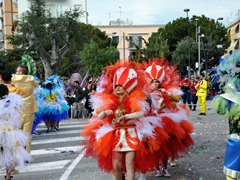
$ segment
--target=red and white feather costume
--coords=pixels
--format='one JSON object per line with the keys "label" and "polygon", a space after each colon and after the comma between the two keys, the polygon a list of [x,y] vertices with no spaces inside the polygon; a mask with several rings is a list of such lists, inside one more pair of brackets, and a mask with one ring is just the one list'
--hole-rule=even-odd
{"label": "red and white feather costume", "polygon": [[142,64],[145,71],[150,85],[150,81],[155,79],[160,81],[160,87],[165,89],[169,94],[162,93],[159,89],[151,90],[150,87],[147,93],[151,96],[152,102],[151,108],[151,113],[148,113],[149,116],[155,115],[158,119],[159,122],[163,124],[163,128],[170,138],[167,143],[168,151],[165,152],[160,150],[159,153],[159,159],[163,158],[162,155],[167,156],[176,155],[180,152],[187,153],[187,148],[194,144],[194,143],[190,135],[193,131],[193,125],[188,121],[189,117],[189,111],[187,107],[182,102],[177,100],[173,97],[179,96],[179,100],[182,92],[179,86],[180,76],[177,74],[176,67],[169,65],[168,60],[161,58],[156,58],[143,63]]}
{"label": "red and white feather costume", "polygon": [[[135,171],[146,172],[155,168],[161,158],[167,156],[171,156],[173,152],[176,154],[180,151],[187,152],[186,149],[193,144],[190,134],[193,130],[192,124],[187,121],[188,117],[187,109],[183,104],[174,102],[168,95],[162,94],[158,91],[151,92],[149,89],[149,84],[145,70],[152,62],[139,64],[135,62],[121,61],[113,65],[106,67],[106,73],[100,80],[105,82],[103,87],[101,87],[101,92],[96,92],[91,98],[94,111],[93,116],[87,124],[81,134],[85,137],[84,145],[86,150],[86,157],[91,156],[97,159],[99,168],[107,172],[113,172],[112,160],[113,156],[113,151],[136,151],[134,162]],[[168,65],[167,61],[155,58],[154,62],[163,67],[165,74],[162,78],[162,87],[173,94],[178,95],[182,93],[178,86],[179,82],[179,77],[174,68]],[[115,114],[103,117],[99,118],[100,113],[104,112],[104,110],[112,110],[114,113],[117,108],[125,109],[125,114],[130,117],[126,119],[121,123],[115,125],[112,120],[116,118]],[[113,86],[119,84],[123,85],[129,92],[124,97],[120,97],[115,94]],[[152,95],[152,106],[146,101],[148,94]],[[137,77],[129,71],[128,68],[134,69],[137,74]],[[158,113],[151,113],[150,108]],[[160,98],[162,98],[161,105],[158,104]],[[125,76],[125,80],[120,78]],[[123,171],[125,170],[123,166]]]}
{"label": "red and white feather costume", "polygon": [[[95,110],[94,115],[81,133],[86,139],[84,143],[86,150],[86,156],[91,156],[97,159],[98,161],[99,168],[105,171],[109,172],[113,171],[112,159],[113,158],[113,151],[136,151],[134,162],[135,171],[147,172],[149,169],[153,169],[158,162],[157,154],[156,152],[164,148],[166,142],[169,137],[167,133],[162,129],[163,125],[158,121],[156,117],[147,117],[145,116],[149,110],[149,104],[146,102],[147,96],[144,90],[147,86],[147,83],[145,73],[142,69],[141,64],[134,62],[122,61],[110,66],[106,67],[106,72],[102,80],[106,82],[104,88],[101,89],[101,92],[97,92],[91,97],[91,101]],[[113,119],[116,118],[114,114],[105,117],[99,120],[99,114],[105,110],[111,110],[114,112],[118,108],[125,109],[125,117],[130,117],[118,124],[113,124]],[[122,84],[128,92],[122,99],[113,92],[113,86],[118,84]],[[132,72],[125,69],[130,68],[134,69],[137,74],[137,78],[127,78],[128,80],[121,79],[120,74],[126,77],[130,77]],[[157,126],[159,129],[158,134],[154,133]],[[161,136],[161,140],[156,138]],[[137,85],[131,85],[137,83]]]}

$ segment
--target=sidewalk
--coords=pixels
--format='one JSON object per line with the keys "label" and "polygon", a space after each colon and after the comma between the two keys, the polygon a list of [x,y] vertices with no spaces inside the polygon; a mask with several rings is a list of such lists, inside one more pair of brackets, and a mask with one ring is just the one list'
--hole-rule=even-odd
{"label": "sidewalk", "polygon": [[[154,172],[150,172],[147,174],[148,180],[160,180],[164,179],[177,180],[225,180],[225,176],[223,173],[223,166],[225,151],[226,141],[228,137],[228,121],[225,116],[221,116],[215,113],[211,106],[211,100],[207,100],[207,109],[206,116],[202,116],[198,115],[200,111],[198,107],[196,111],[191,111],[190,116],[190,120],[193,124],[195,129],[192,135],[195,144],[189,148],[189,154],[187,155],[183,154],[179,159],[176,159],[177,167],[169,167],[170,178],[160,177],[154,177]],[[135,179],[139,178],[138,174]]]}

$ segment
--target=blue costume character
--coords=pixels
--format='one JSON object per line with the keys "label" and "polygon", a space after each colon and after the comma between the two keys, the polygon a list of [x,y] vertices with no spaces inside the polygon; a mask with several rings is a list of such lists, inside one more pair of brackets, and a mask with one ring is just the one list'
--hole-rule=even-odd
{"label": "blue costume character", "polygon": [[41,117],[45,123],[47,127],[47,129],[46,133],[49,133],[51,128],[55,131],[59,131],[59,122],[68,118],[68,111],[69,107],[67,104],[67,102],[64,97],[65,92],[63,86],[62,82],[59,76],[53,75],[48,78],[44,83],[44,87],[40,90],[40,95],[38,96],[42,96],[38,99],[39,101],[38,103],[41,107],[39,112],[41,115]]}
{"label": "blue costume character", "polygon": [[229,132],[230,136],[227,142],[225,158],[224,167],[224,171],[227,180],[236,180],[240,178],[240,150],[239,152],[240,146],[240,52],[236,52],[230,56],[225,57],[221,62],[217,69],[218,73],[221,77],[221,84],[220,84],[223,88],[224,93],[219,95],[215,96],[212,102],[212,105],[218,114],[222,115],[226,115],[229,121]]}

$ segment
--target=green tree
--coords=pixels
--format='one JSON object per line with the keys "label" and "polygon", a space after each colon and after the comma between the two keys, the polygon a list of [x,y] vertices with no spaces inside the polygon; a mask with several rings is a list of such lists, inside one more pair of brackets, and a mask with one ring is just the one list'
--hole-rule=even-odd
{"label": "green tree", "polygon": [[[85,45],[90,43],[91,40],[95,42],[97,45],[99,49],[104,49],[110,45],[111,39],[106,34],[106,32],[103,32],[99,29],[91,25],[82,23],[79,23],[79,28],[78,28],[76,33],[80,34],[79,35],[79,38],[71,48],[64,59],[59,73],[65,76],[69,76],[74,72],[78,72],[82,74],[86,73],[86,71],[90,70],[90,72],[95,70],[89,69],[89,66],[86,67],[84,63],[82,63],[82,57],[80,57],[80,53],[83,49]],[[116,50],[117,43],[118,42],[113,41],[112,45]],[[102,59],[108,59],[106,58],[108,57],[104,58]],[[98,54],[95,55],[98,56]]]}
{"label": "green tree", "polygon": [[[137,56],[133,57],[132,60],[138,61],[142,61],[148,59],[152,59],[156,57],[165,58],[170,54],[169,49],[169,47],[167,43],[167,40],[162,37],[161,34],[157,33],[152,33],[151,37],[147,40],[140,36],[138,38],[140,39],[135,42],[130,40],[131,39],[126,38],[126,40],[130,43],[135,46]],[[144,41],[146,47],[142,49],[139,44],[141,42],[139,41]]]}
{"label": "green tree", "polygon": [[[175,64],[178,65],[178,69],[184,74],[188,74],[188,72],[187,68],[189,65],[189,46],[190,44],[190,49],[192,49],[194,44],[194,40],[191,38],[186,37],[179,42],[178,43],[175,51],[173,52],[171,64]],[[194,66],[194,62],[190,60],[190,66],[192,67]]]}
{"label": "green tree", "polygon": [[81,59],[81,63],[87,67],[85,68],[90,70],[90,74],[94,77],[97,77],[101,71],[103,67],[112,63],[114,64],[119,58],[119,54],[116,48],[112,46],[110,46],[106,48],[100,49],[98,45],[94,40],[90,40],[90,42],[89,44],[85,44],[84,47],[83,51],[81,51],[80,55]]}
{"label": "green tree", "polygon": [[4,51],[0,51],[0,75],[2,71],[8,67],[7,64],[7,60],[5,54],[5,52]]}
{"label": "green tree", "polygon": [[[178,48],[178,52],[174,52],[178,46],[182,46],[181,40],[188,36],[188,27],[189,29],[189,36],[192,40],[190,45],[191,49],[190,50],[191,68],[195,69],[195,63],[198,62],[198,48],[196,40],[196,19],[198,24],[201,28],[200,34],[204,34],[205,38],[201,38],[201,55],[202,53],[201,59],[206,60],[210,67],[213,64],[217,64],[219,57],[223,55],[225,50],[229,45],[228,40],[226,36],[227,30],[222,23],[213,19],[208,18],[203,15],[201,16],[192,16],[188,23],[188,18],[179,18],[173,21],[168,23],[164,28],[159,28],[158,32],[162,34],[163,38],[168,40],[169,49],[172,55],[168,57],[171,62],[177,62],[177,59],[172,59],[178,57],[175,55],[180,55],[179,53],[181,48]],[[188,58],[186,58],[186,65],[188,62]],[[188,54],[188,50],[183,52]],[[210,63],[209,59],[213,59]],[[222,47],[218,46],[222,44]],[[181,62],[182,64],[182,59]]]}
{"label": "green tree", "polygon": [[46,9],[44,0],[33,0],[30,7],[30,10],[26,11],[21,17],[20,21],[18,23],[18,33],[11,37],[10,42],[14,45],[26,49],[30,48],[30,49],[38,54],[43,65],[45,72],[45,76],[47,77],[53,74],[57,74],[61,66],[62,61],[64,57],[69,50],[74,44],[74,39],[76,39],[78,34],[75,33],[78,27],[78,23],[77,21],[79,17],[82,13],[77,9],[67,11],[61,16],[56,18],[52,18],[51,13]]}
{"label": "green tree", "polygon": [[[85,65],[81,63],[81,58],[79,54],[83,50],[84,44],[89,44],[91,39],[98,44],[98,48],[102,49],[110,45],[111,39],[105,33],[91,25],[77,22],[77,18],[82,14],[79,10],[75,9],[71,11],[66,11],[65,14],[57,18],[52,18],[50,12],[45,8],[45,4],[43,0],[34,0],[30,8],[30,10],[25,12],[18,24],[18,32],[8,37],[8,39],[13,46],[14,44],[14,49],[8,51],[7,53],[8,57],[15,57],[10,59],[12,60],[17,59],[15,63],[21,63],[21,55],[28,54],[36,61],[39,71],[44,68],[45,75],[46,77],[52,74],[57,74],[65,76],[69,76],[76,71],[82,74],[87,71]],[[116,47],[117,43],[113,40],[112,46]]]}
{"label": "green tree", "polygon": [[147,48],[143,49],[144,53],[148,58],[152,59],[156,57],[165,58],[170,54],[168,43],[168,39],[163,38],[162,34],[158,32],[156,33],[152,33],[151,37],[148,40],[148,44],[146,41],[145,43]]}

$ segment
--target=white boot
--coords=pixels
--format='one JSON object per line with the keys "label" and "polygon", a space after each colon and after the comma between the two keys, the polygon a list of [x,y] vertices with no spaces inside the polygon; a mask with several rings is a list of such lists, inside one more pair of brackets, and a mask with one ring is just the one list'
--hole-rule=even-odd
{"label": "white boot", "polygon": [[140,176],[138,180],[147,180],[146,175],[142,173],[140,173]]}

